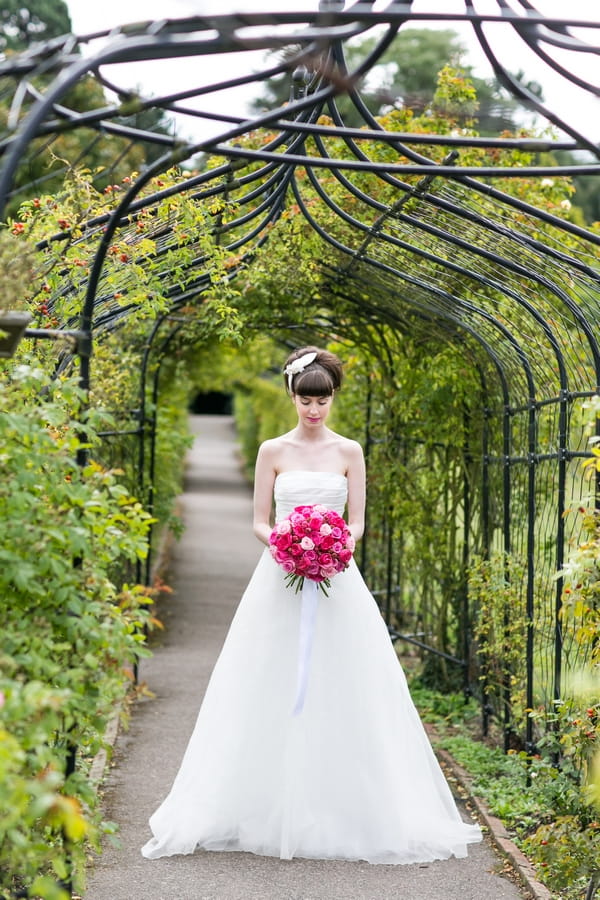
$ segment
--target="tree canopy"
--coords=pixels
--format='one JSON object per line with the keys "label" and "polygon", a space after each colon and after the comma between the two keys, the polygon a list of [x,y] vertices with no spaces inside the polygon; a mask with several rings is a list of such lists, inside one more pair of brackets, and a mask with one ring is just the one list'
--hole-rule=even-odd
{"label": "tree canopy", "polygon": [[62,0],[8,0],[4,0],[0,9],[0,51],[20,51],[27,48],[32,42],[47,40],[70,32],[72,27],[67,4]]}
{"label": "tree canopy", "polygon": [[[408,28],[401,30],[391,46],[382,56],[365,81],[359,85],[361,97],[373,115],[381,115],[391,108],[404,108],[420,113],[430,105],[436,91],[438,73],[447,63],[458,69],[472,82],[477,94],[477,104],[462,110],[462,115],[477,119],[479,134],[494,134],[516,130],[515,117],[516,105],[514,100],[508,97],[494,78],[486,79],[475,76],[471,65],[467,63],[466,49],[457,33],[450,29]],[[251,104],[256,112],[282,104],[289,99],[289,77],[277,76],[266,81],[264,93]],[[351,72],[375,47],[376,37],[369,37],[345,46],[344,51],[348,67]],[[360,126],[362,119],[346,96],[336,101],[346,125]],[[541,87],[530,81],[526,87],[541,96]],[[523,81],[524,72],[517,72],[516,77]],[[318,62],[314,61],[313,73],[317,71]]]}
{"label": "tree canopy", "polygon": [[[72,167],[82,167],[92,173],[94,186],[100,190],[110,189],[125,177],[149,164],[165,151],[161,144],[145,139],[144,132],[164,135],[172,133],[172,124],[168,114],[163,109],[147,108],[137,102],[135,90],[122,96],[124,114],[115,118],[116,123],[135,130],[131,136],[112,134],[109,141],[99,139],[97,130],[84,128],[37,139],[34,144],[38,149],[20,169],[14,183],[15,198],[8,208],[13,214],[24,199],[60,190],[64,179]],[[34,43],[71,33],[72,27],[67,4],[62,0],[5,0],[0,9],[0,52],[19,53]],[[107,98],[103,86],[91,76],[87,76],[63,97],[64,106],[76,114],[106,108]],[[10,104],[8,98],[0,98],[0,127],[7,122]],[[25,95],[20,110],[21,119],[27,114],[35,100],[35,95]],[[42,91],[48,76],[38,76],[34,81],[36,88]]]}

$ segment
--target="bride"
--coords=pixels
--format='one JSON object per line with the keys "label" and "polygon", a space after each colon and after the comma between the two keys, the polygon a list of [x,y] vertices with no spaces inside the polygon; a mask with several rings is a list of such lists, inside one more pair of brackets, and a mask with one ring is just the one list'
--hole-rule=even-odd
{"label": "bride", "polygon": [[[295,857],[365,860],[374,863],[403,864],[466,856],[468,844],[482,839],[478,826],[463,822],[413,704],[386,627],[354,561],[332,580],[327,596],[321,594],[311,619],[303,595],[286,586],[285,573],[265,549],[243,596],[212,675],[193,732],[171,792],[149,821],[153,836],[141,851],[149,859],[201,850],[246,851],[288,859]],[[313,346],[293,351],[284,368],[285,385],[299,417],[295,429],[261,445],[256,464],[253,531],[265,545],[269,543],[273,497],[277,522],[299,505],[320,503],[341,514],[346,510],[349,529],[356,541],[363,535],[366,469],[360,444],[334,433],[325,423],[342,380],[342,364],[335,355]]]}

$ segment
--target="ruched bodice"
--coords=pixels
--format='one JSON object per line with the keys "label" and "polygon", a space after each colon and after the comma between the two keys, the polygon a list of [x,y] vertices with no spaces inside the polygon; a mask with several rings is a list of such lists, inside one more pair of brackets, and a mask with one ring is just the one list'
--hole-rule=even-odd
{"label": "ruched bodice", "polygon": [[276,478],[274,489],[274,494],[276,509],[276,521],[280,521],[289,515],[296,506],[319,503],[343,516],[347,498],[347,481],[346,476],[335,472],[303,470],[291,470],[280,473]]}

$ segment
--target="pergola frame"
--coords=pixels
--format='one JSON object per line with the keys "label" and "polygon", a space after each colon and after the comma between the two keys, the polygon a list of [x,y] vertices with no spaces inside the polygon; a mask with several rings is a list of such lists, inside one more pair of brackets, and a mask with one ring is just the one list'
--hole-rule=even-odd
{"label": "pergola frame", "polygon": [[[600,381],[600,274],[597,263],[600,235],[498,188],[496,180],[600,175],[600,147],[517,82],[489,34],[501,23],[568,85],[598,97],[600,88],[568,70],[553,51],[584,55],[600,53],[600,22],[543,17],[529,0],[497,0],[498,13],[479,14],[468,0],[462,13],[417,13],[410,3],[390,2],[379,10],[371,3],[321,2],[315,12],[248,13],[140,23],[93,35],[60,38],[0,62],[0,96],[11,97],[10,115],[0,145],[0,209],[18,200],[23,162],[62,134],[84,128],[92,143],[118,138],[160,147],[161,154],[123,191],[111,214],[85,222],[86,241],[97,239],[79,319],[60,324],[65,330],[76,328],[92,343],[119,328],[136,307],[113,302],[104,282],[107,251],[117,236],[130,234],[135,217],[175,192],[199,202],[235,194],[238,212],[227,224],[215,217],[214,240],[240,256],[230,278],[252,266],[254,255],[269,241],[269,228],[293,202],[321,240],[323,287],[334,325],[337,304],[354,305],[356,313],[403,331],[434,333],[442,344],[460,342],[467,362],[478,372],[482,397],[472,399],[482,421],[478,466],[482,546],[474,549],[488,556],[496,546],[509,556],[515,547],[514,479],[524,471],[526,506],[519,538],[527,565],[527,706],[534,705],[535,675],[538,474],[542,465],[552,466],[555,571],[564,564],[567,482],[578,459],[590,455],[568,428],[574,401],[596,395]],[[467,132],[447,135],[385,131],[363,102],[356,86],[393,43],[401,27],[429,24],[469,24],[498,81],[521,103],[559,129],[560,137],[477,137]],[[210,60],[213,55],[277,49],[289,51],[286,60],[255,73],[152,97],[136,98],[104,71],[113,64],[181,58]],[[211,280],[200,252],[185,287],[163,280],[169,309],[152,325],[142,358],[139,423],[129,432],[138,442],[140,485],[152,504],[153,482],[143,484],[147,451],[153,459],[156,419],[145,412],[150,362],[155,359],[153,399],[157,399],[161,361],[186,330],[185,308],[201,304]],[[202,111],[192,104],[204,96],[286,73],[290,75],[290,102],[251,119]],[[386,540],[386,586],[377,590],[393,638],[409,641],[463,667],[466,687],[474,688],[467,633],[470,609],[464,596],[464,655],[455,656],[394,626],[396,552],[391,528]],[[193,120],[218,121],[223,130],[207,139],[189,141],[122,123],[125,115],[143,110],[160,110]],[[460,152],[472,149],[545,154],[585,151],[591,160],[579,164],[531,163],[515,166],[461,164]],[[190,176],[164,191],[145,192],[155,176],[200,154],[223,158],[222,164]],[[64,102],[69,90],[90,76],[117,98],[101,109],[79,113]],[[551,697],[561,696],[563,656],[561,616],[561,578],[554,585],[554,652]],[[353,72],[346,68],[344,43],[378,25],[382,32],[373,49]],[[556,445],[540,446],[539,417],[546,408],[557,409]],[[464,562],[468,563],[473,486],[464,475]],[[397,197],[393,204],[365,191],[355,178],[367,172]],[[489,510],[494,472],[501,473],[502,522],[492,523]],[[365,127],[347,127],[336,100],[347,94]],[[351,230],[350,244],[322,223],[323,208]],[[259,149],[234,142],[260,128],[269,130],[270,140]],[[353,197],[354,212],[340,206],[325,174]],[[87,349],[80,354],[82,386],[90,387],[91,357]],[[327,323],[306,323],[307,340],[327,337]],[[374,159],[368,150],[375,145],[394,153],[394,161]],[[504,704],[506,741],[510,731],[510,687],[506,685]],[[320,204],[314,214],[298,172],[305,173],[311,195]],[[158,255],[170,251],[169,226],[163,227]],[[446,154],[441,163],[425,154],[441,146]],[[284,343],[296,334],[282,324],[277,332]],[[532,725],[528,722],[524,747],[534,749]],[[331,156],[331,141],[343,146],[343,156]],[[569,249],[558,246],[557,233],[569,236]],[[574,367],[572,347],[579,347],[582,364]],[[508,217],[515,210],[522,220],[517,229]],[[596,38],[588,44],[579,35],[581,28]],[[515,444],[518,422],[527,439]],[[467,294],[454,293],[457,283],[469,285]],[[474,447],[465,445],[465,460],[474,458]],[[483,687],[484,719],[491,709]],[[365,566],[369,555],[368,537],[362,549]],[[62,231],[51,239],[59,242],[69,236]],[[369,289],[369,304],[357,299]]]}

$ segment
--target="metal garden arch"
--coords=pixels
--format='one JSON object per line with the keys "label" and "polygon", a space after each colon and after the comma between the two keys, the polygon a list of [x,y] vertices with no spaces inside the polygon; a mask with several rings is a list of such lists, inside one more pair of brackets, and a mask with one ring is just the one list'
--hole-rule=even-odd
{"label": "metal garden arch", "polygon": [[[595,141],[546,107],[513,77],[492,36],[500,24],[570,87],[598,97],[600,88],[565,66],[559,52],[568,51],[575,58],[599,53],[599,22],[544,17],[529,0],[497,0],[495,12],[482,14],[467,0],[461,13],[418,13],[411,2],[355,3],[321,0],[314,12],[247,13],[139,23],[96,35],[61,38],[0,61],[0,92],[10,109],[0,146],[0,207],[6,212],[46,177],[27,184],[27,163],[62,135],[85,130],[92,145],[110,150],[112,139],[158,146],[163,153],[125,188],[109,214],[82,223],[86,241],[96,241],[95,260],[85,283],[65,285],[63,290],[85,292],[79,317],[61,323],[61,328],[77,328],[96,345],[136,314],[135,306],[114,302],[105,276],[105,257],[116,236],[135,242],[135,219],[171,195],[182,194],[199,204],[215,197],[235,197],[237,214],[228,221],[214,217],[213,240],[239,256],[228,276],[233,282],[269,240],[269,231],[293,202],[322,243],[322,291],[330,311],[328,320],[339,330],[338,304],[352,304],[357,322],[361,316],[463,348],[465,361],[477,371],[483,396],[472,400],[482,425],[478,445],[464,448],[471,476],[475,457],[484,553],[518,548],[527,562],[527,689],[530,702],[536,689],[534,659],[536,642],[551,617],[554,649],[541,685],[545,697],[560,695],[563,655],[559,584],[551,579],[564,558],[567,539],[563,518],[568,478],[573,485],[577,460],[589,453],[569,423],[575,400],[595,395],[600,381],[598,233],[498,188],[496,180],[600,174],[600,151]],[[372,69],[403,27],[430,22],[470,27],[498,80],[515,98],[559,129],[561,137],[477,137],[470,133],[436,134],[387,131],[362,101],[357,82]],[[242,54],[255,50],[286,50],[286,58],[257,72],[191,88],[186,84],[160,97],[134,97],[106,67],[135,61],[208,60],[215,54]],[[171,329],[160,341],[159,359],[187,332],[185,309],[200,305],[211,282],[201,245],[191,241],[186,286],[161,276],[168,308],[151,328],[142,355],[141,418],[129,432],[137,440],[141,472],[156,421],[145,413],[147,365],[165,322]],[[201,111],[202,97],[288,73],[290,80],[290,101],[251,119]],[[131,125],[126,118],[142,110],[166,111],[192,122],[217,120],[220,130],[207,139],[187,140]],[[149,191],[154,177],[195,157],[201,151],[221,161],[217,166],[186,174],[175,186]],[[68,105],[69,90],[89,77],[113,96],[101,109],[78,110]],[[347,70],[344,43],[378,26],[375,46],[353,71]],[[394,636],[411,638],[394,629],[393,579],[398,563],[391,530],[386,544],[388,580],[385,610]],[[156,228],[158,258],[170,259],[174,221]],[[540,557],[537,536],[542,520],[554,522],[552,556]],[[586,152],[589,160],[563,166],[537,157],[561,151]],[[494,152],[519,151],[532,157],[525,165],[488,164]],[[553,596],[552,612],[536,610],[535,581],[541,577]],[[364,127],[346,127],[337,99],[347,94]],[[94,366],[86,352],[80,361],[82,384],[89,388]],[[306,339],[326,337],[327,321],[307,323]],[[333,181],[353,198],[350,212],[336,200]],[[548,489],[545,510],[535,509],[542,474]],[[526,498],[524,521],[515,521],[516,490]],[[461,163],[468,150],[482,151],[481,164]],[[279,322],[278,333],[283,341],[295,339],[295,332]],[[466,477],[464,509],[467,518],[474,516]],[[366,172],[381,189],[365,190],[361,178]],[[262,130],[266,138],[255,146],[243,139]],[[509,708],[509,695],[497,699],[496,712]],[[539,423],[544,415],[548,434],[541,445]],[[418,644],[443,655],[445,651],[421,639]],[[503,510],[499,521],[491,522],[491,506]],[[345,225],[347,240],[328,221]],[[531,749],[534,737],[529,727],[524,743]],[[568,235],[569,248],[562,247],[559,235]],[[356,298],[369,289],[369,303]]]}

